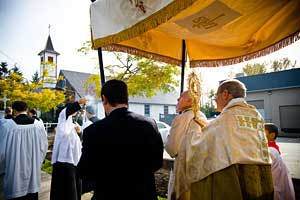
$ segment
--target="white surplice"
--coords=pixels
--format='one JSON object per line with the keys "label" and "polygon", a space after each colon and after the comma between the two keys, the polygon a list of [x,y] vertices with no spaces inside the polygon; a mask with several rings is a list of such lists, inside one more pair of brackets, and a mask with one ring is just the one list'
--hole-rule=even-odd
{"label": "white surplice", "polygon": [[295,200],[295,194],[291,177],[285,164],[282,159],[280,154],[279,153],[275,148],[271,147],[269,147],[270,154],[272,161],[272,165],[271,165],[273,181],[274,189],[274,200]]}
{"label": "white surplice", "polygon": [[72,164],[76,167],[78,163],[81,155],[81,149],[82,147],[80,139],[75,129],[75,125],[72,121],[72,115],[68,116],[68,118],[66,118],[66,108],[60,112],[54,143],[53,151],[52,156],[52,161],[51,163],[53,164],[57,162],[63,162],[67,163]]}
{"label": "white surplice", "polygon": [[[179,155],[180,149],[185,149],[181,145],[185,145],[185,141],[187,133],[190,123],[194,117],[194,111],[190,108],[183,111],[180,115],[176,116],[172,123],[172,125],[167,140],[165,147],[166,151],[168,152],[170,156],[175,158],[174,165],[174,169],[170,171],[170,176],[168,188],[168,199],[171,199],[171,194],[175,191],[178,198],[182,192],[187,190],[186,182],[185,177],[185,172],[179,164],[179,159],[181,164],[185,163],[185,152],[181,150],[181,155]],[[207,123],[207,118],[202,112],[198,112],[197,114],[200,121]]]}
{"label": "white surplice", "polygon": [[7,120],[1,120],[0,127],[0,175],[3,179],[3,183],[4,199],[9,199],[26,195],[26,194],[39,192],[40,188],[41,172],[41,166],[46,154],[48,146],[47,134],[43,125],[35,119],[34,124],[22,125],[17,124],[11,119]]}

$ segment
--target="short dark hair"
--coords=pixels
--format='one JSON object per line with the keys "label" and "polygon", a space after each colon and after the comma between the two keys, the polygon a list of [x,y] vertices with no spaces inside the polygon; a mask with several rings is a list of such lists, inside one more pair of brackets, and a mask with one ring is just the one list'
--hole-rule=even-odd
{"label": "short dark hair", "polygon": [[225,90],[226,90],[231,94],[233,98],[245,98],[246,96],[246,88],[244,84],[238,80],[236,79],[229,79],[231,80],[227,80],[221,83],[219,87],[219,91],[222,92]]}
{"label": "short dark hair", "polygon": [[103,85],[103,86],[101,90],[101,97],[102,95],[106,97],[109,104],[113,106],[115,106],[118,104],[128,104],[128,89],[126,83],[120,80],[113,79],[108,81]]}
{"label": "short dark hair", "polygon": [[13,101],[12,108],[18,112],[26,111],[28,109],[27,104],[23,101],[15,101],[14,103]]}
{"label": "short dark hair", "polygon": [[265,126],[266,131],[267,129],[269,133],[275,133],[275,138],[273,139],[276,139],[278,135],[278,128],[275,124],[271,123],[265,123],[264,128]]}
{"label": "short dark hair", "polygon": [[32,108],[32,110],[31,108],[29,112],[33,115],[37,115],[37,113],[36,109]]}

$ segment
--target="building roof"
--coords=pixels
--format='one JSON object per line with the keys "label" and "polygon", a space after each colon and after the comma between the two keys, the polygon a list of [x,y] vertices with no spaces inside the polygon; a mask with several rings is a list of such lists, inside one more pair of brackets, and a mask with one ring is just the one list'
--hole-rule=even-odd
{"label": "building roof", "polygon": [[88,73],[79,72],[66,70],[60,70],[60,76],[63,76],[70,84],[75,91],[80,97],[84,97],[84,96],[88,95],[88,91],[87,90],[84,86],[84,84],[87,80],[92,74]]}
{"label": "building roof", "polygon": [[38,55],[41,55],[44,51],[52,53],[59,55],[61,55],[59,53],[54,50],[54,49],[50,35],[51,34],[49,34],[46,44],[45,49],[41,51]]}
{"label": "building roof", "polygon": [[300,86],[300,68],[295,68],[297,69],[292,69],[283,71],[268,73],[242,77],[236,78],[245,84],[248,92],[264,91],[269,90],[273,90],[291,88],[299,88]]}
{"label": "building roof", "polygon": [[[169,105],[176,105],[177,103],[178,93],[175,92],[171,93],[167,93],[165,94],[161,92],[158,92],[157,95],[153,96],[149,98],[141,96],[133,96],[129,97],[129,103],[146,104]],[[92,74],[88,73],[79,72],[66,70],[61,70],[59,74],[65,77],[65,78],[71,85],[77,94],[81,97],[83,97],[89,94],[87,90],[84,86],[84,84],[87,80]]]}

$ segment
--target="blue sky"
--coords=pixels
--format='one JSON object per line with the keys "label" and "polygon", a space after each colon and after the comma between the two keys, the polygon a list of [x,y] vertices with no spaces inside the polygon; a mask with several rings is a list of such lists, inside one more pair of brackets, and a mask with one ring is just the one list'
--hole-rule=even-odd
{"label": "blue sky", "polygon": [[[64,0],[0,0],[0,62],[6,61],[11,68],[16,62],[23,72],[25,77],[30,80],[33,73],[39,69],[40,59],[37,54],[44,49],[48,35],[48,25],[51,24],[51,37],[55,50],[61,54],[58,58],[58,69],[65,69],[90,73],[97,72],[94,68],[97,62],[96,52],[88,56],[79,54],[76,50],[81,47],[82,43],[90,39],[89,20],[89,9],[90,1],[86,0],[74,0],[70,1]],[[202,76],[208,87],[216,87],[218,80],[226,79],[231,71],[239,72],[246,63],[219,68],[201,69]],[[300,49],[300,42],[298,42],[273,54],[254,60],[249,63],[269,61],[285,57],[289,57],[292,60],[297,59],[299,67],[300,63],[299,55]],[[104,53],[104,65],[113,64],[114,61],[110,55]],[[212,72],[214,79],[211,78]]]}
{"label": "blue sky", "polygon": [[26,77],[30,79],[32,74],[39,69],[40,58],[37,54],[44,49],[48,35],[48,25],[51,24],[51,37],[55,50],[61,54],[58,58],[58,68],[61,68],[80,71],[93,71],[95,61],[86,56],[77,53],[76,49],[80,48],[82,43],[90,39],[89,20],[89,1],[75,0],[70,1],[60,0],[0,0],[0,61],[7,61],[11,67],[15,63],[20,67]]}

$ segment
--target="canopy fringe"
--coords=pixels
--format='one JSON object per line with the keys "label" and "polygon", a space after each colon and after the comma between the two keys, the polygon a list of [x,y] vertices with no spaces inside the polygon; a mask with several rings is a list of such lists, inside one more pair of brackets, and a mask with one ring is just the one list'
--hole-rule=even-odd
{"label": "canopy fringe", "polygon": [[300,39],[300,31],[297,31],[297,32],[283,39],[269,47],[263,49],[253,53],[246,55],[232,58],[215,60],[200,60],[190,61],[190,66],[193,67],[215,67],[222,66],[231,65],[239,63],[253,59],[267,55],[283,48],[295,42]]}
{"label": "canopy fringe", "polygon": [[134,48],[120,45],[118,44],[114,44],[101,48],[104,50],[109,51],[113,51],[122,52],[139,56],[154,60],[171,64],[175,65],[180,66],[181,62],[181,60],[178,60],[170,57],[159,55],[160,54],[151,53]]}
{"label": "canopy fringe", "polygon": [[125,40],[128,40],[144,33],[149,30],[154,28],[167,21],[174,16],[194,3],[197,0],[174,0],[173,2],[169,4],[165,7],[145,19],[141,21],[129,28],[118,33],[101,38],[95,39],[95,41],[92,37],[92,48],[95,49],[113,44],[116,44],[121,42]]}

